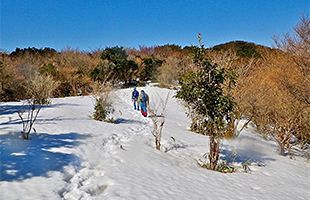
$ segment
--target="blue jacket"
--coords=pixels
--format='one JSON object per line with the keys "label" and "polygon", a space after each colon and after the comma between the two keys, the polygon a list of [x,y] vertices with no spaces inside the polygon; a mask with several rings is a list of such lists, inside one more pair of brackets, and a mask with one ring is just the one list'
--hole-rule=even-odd
{"label": "blue jacket", "polygon": [[139,92],[136,90],[135,89],[132,93],[132,98],[133,100],[137,100],[139,96]]}

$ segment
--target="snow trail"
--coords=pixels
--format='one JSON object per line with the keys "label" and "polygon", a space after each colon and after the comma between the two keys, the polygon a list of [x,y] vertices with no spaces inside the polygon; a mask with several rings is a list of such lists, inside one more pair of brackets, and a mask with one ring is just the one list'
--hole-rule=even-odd
{"label": "snow trail", "polygon": [[[94,143],[98,150],[96,153],[100,154],[102,159],[107,161],[106,165],[117,166],[125,162],[117,155],[121,151],[127,151],[127,144],[134,136],[147,134],[146,130],[148,130],[151,123],[150,119],[142,117],[139,111],[133,110],[130,97],[127,92],[118,92],[113,95],[114,103],[117,109],[115,115],[116,117],[114,126],[117,126],[117,131],[112,131],[111,135],[100,138],[101,142],[99,144],[96,137],[87,143]],[[65,170],[65,177],[71,177],[64,180],[67,182],[65,189],[60,192],[60,196],[64,199],[87,199],[93,196],[97,196],[105,191],[109,185],[113,183],[105,177],[105,169],[101,162],[92,164],[92,161],[86,160],[82,164],[82,169],[77,171],[72,169],[72,167]],[[92,157],[86,157],[87,159]]]}

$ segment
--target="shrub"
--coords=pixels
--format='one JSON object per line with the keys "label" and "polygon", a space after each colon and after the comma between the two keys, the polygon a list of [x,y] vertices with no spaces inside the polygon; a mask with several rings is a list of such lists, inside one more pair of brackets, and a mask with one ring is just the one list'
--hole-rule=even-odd
{"label": "shrub", "polygon": [[107,102],[104,98],[100,97],[96,99],[95,110],[94,114],[93,115],[94,119],[100,121],[104,121],[111,122],[112,120],[112,118],[109,118],[109,115],[114,112],[114,110],[112,106],[111,102]]}
{"label": "shrub", "polygon": [[159,95],[158,98],[158,105],[148,106],[150,107],[149,110],[150,114],[149,116],[152,120],[153,124],[152,135],[154,136],[155,142],[155,146],[157,150],[160,150],[161,146],[161,142],[162,132],[165,122],[166,110],[168,102],[170,95],[170,93],[168,93],[165,100],[163,100]]}
{"label": "shrub", "polygon": [[160,85],[164,87],[168,87],[177,85],[177,82],[180,77],[185,73],[187,69],[185,68],[189,68],[191,64],[191,60],[190,59],[186,57],[184,58],[168,57],[159,68],[158,71],[158,75],[157,80],[160,84]]}
{"label": "shrub", "polygon": [[[25,110],[21,110],[18,112],[18,116],[19,116],[22,122],[23,128],[21,134],[22,134],[22,138],[27,140],[29,139],[29,135],[33,128],[33,126],[43,105],[50,104],[50,100],[49,99],[52,95],[52,93],[58,85],[58,82],[54,81],[50,76],[35,75],[32,79],[27,81],[25,88],[27,92],[30,97],[30,99],[26,100]],[[25,115],[23,114],[28,113]]]}
{"label": "shrub", "polygon": [[95,110],[93,114],[93,118],[96,120],[100,121],[113,122],[113,118],[109,116],[114,112],[114,111],[111,100],[111,96],[113,89],[112,85],[108,83],[106,83],[102,84],[97,82],[93,84],[93,96],[96,102],[95,105]]}
{"label": "shrub", "polygon": [[209,169],[216,170],[219,158],[219,151],[220,140],[228,129],[232,127],[228,125],[234,120],[234,110],[235,104],[231,95],[226,92],[230,90],[230,88],[226,88],[227,85],[231,87],[234,85],[225,83],[234,83],[233,77],[229,76],[227,71],[223,68],[215,64],[211,64],[210,61],[205,58],[205,53],[206,51],[201,41],[201,35],[198,36],[200,46],[195,52],[193,61],[197,66],[198,70],[183,77],[180,80],[181,89],[177,93],[176,97],[185,101],[192,111],[202,119],[202,121],[199,125],[202,129],[204,134],[209,136],[210,145],[209,158]]}
{"label": "shrub", "polygon": [[40,74],[48,76],[46,75],[49,75],[53,77],[57,77],[58,73],[59,73],[57,69],[53,64],[49,63],[50,64],[43,65],[39,70]]}

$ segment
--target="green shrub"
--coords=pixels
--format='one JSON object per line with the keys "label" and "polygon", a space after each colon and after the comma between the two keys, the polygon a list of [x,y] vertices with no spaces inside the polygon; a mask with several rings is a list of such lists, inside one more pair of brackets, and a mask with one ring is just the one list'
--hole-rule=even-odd
{"label": "green shrub", "polygon": [[110,117],[110,113],[111,115],[114,111],[114,110],[111,99],[111,95],[113,91],[113,88],[111,84],[107,83],[94,82],[92,86],[92,91],[93,89],[92,95],[96,102],[95,105],[95,110],[93,114],[93,118],[96,120],[108,122],[112,122],[114,121],[112,117]]}
{"label": "green shrub", "polygon": [[180,81],[181,88],[177,93],[176,97],[186,102],[192,112],[201,119],[201,123],[198,124],[199,128],[203,133],[204,135],[208,135],[210,139],[210,151],[209,156],[210,164],[209,169],[216,170],[219,158],[219,151],[220,139],[223,138],[231,123],[233,124],[233,118],[235,104],[232,97],[229,93],[235,82],[234,77],[229,75],[229,73],[224,68],[212,63],[207,59],[205,57],[206,50],[202,44],[200,34],[199,37],[200,46],[196,51],[193,60],[198,70],[194,72],[189,73],[181,78]]}
{"label": "green shrub", "polygon": [[95,112],[93,114],[94,119],[100,121],[112,122],[113,120],[114,119],[108,116],[114,112],[114,110],[111,103],[106,101],[104,98],[100,97],[96,99],[95,110]]}

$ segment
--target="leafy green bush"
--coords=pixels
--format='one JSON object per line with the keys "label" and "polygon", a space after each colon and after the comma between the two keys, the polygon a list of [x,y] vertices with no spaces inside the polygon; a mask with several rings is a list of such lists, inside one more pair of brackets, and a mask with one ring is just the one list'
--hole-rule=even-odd
{"label": "leafy green bush", "polygon": [[103,83],[103,84],[99,82],[95,82],[92,86],[93,92],[93,96],[96,102],[95,105],[95,110],[93,114],[93,118],[96,120],[101,121],[112,122],[114,121],[112,117],[110,117],[110,113],[111,115],[114,111],[111,100],[111,94],[113,90],[113,88],[111,84],[107,83]]}
{"label": "leafy green bush", "polygon": [[180,79],[180,83],[181,87],[176,96],[178,98],[184,100],[192,112],[202,120],[198,125],[203,134],[210,136],[210,151],[209,156],[210,164],[209,168],[213,170],[217,168],[219,157],[219,149],[220,139],[223,137],[233,121],[234,110],[235,104],[232,97],[229,93],[235,81],[233,77],[223,68],[215,64],[212,64],[205,56],[206,51],[201,41],[201,36],[199,36],[200,47],[195,52],[193,61],[198,70],[187,74]]}
{"label": "leafy green bush", "polygon": [[96,67],[91,73],[92,78],[97,81],[110,80],[108,81],[112,80],[113,82],[118,81],[124,81],[127,85],[131,79],[134,73],[138,68],[138,66],[134,61],[130,60],[128,60],[128,56],[126,52],[123,47],[121,47],[115,46],[117,47],[107,48],[102,52],[100,58],[105,62],[103,62]]}
{"label": "leafy green bush", "polygon": [[157,69],[162,65],[163,61],[152,57],[147,57],[149,58],[144,58],[142,63],[143,69],[140,73],[139,76],[140,79],[144,81],[153,80],[155,79],[156,75]]}
{"label": "leafy green bush", "polygon": [[113,113],[114,111],[114,110],[111,103],[106,101],[104,98],[100,97],[96,99],[95,110],[95,112],[93,114],[94,119],[100,121],[104,121],[109,122],[113,121],[113,118],[109,118],[109,115]]}

